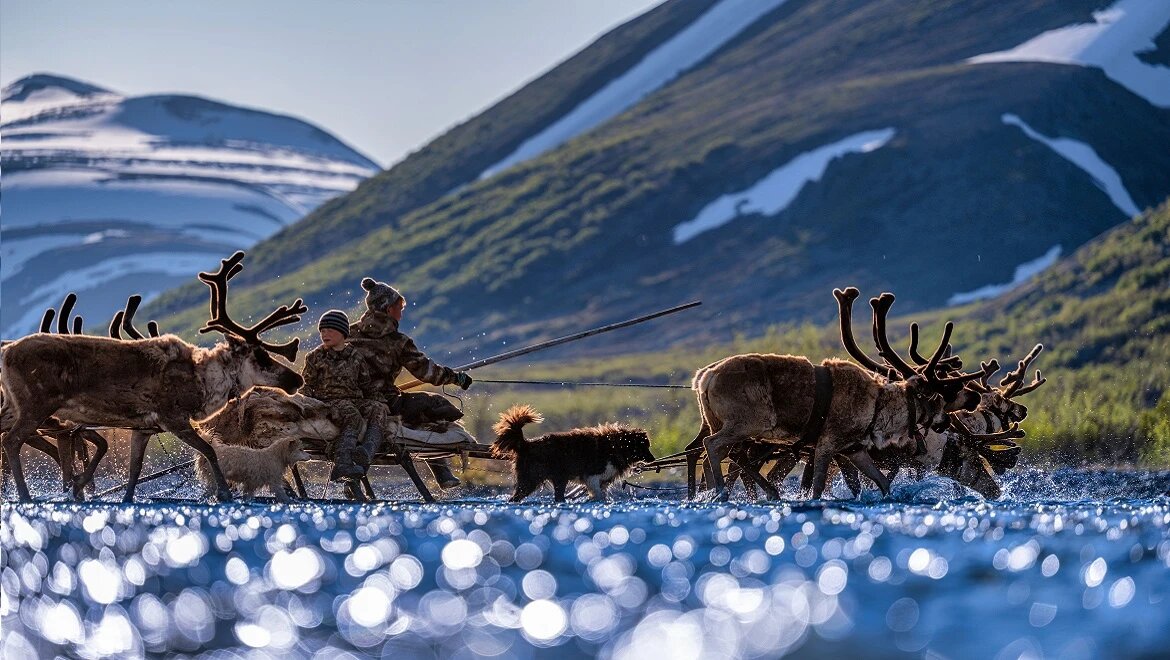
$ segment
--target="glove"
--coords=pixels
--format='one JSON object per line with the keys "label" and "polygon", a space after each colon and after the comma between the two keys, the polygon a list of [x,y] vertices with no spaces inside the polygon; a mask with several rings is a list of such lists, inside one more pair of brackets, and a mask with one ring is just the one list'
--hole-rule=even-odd
{"label": "glove", "polygon": [[473,381],[470,375],[465,372],[460,372],[456,374],[455,382],[461,389],[466,390],[470,387]]}

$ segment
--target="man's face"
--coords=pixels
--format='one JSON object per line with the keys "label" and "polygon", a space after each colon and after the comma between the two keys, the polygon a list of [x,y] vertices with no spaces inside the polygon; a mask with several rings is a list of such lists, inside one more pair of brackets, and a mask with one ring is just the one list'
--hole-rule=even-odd
{"label": "man's face", "polygon": [[388,307],[388,314],[397,321],[402,321],[405,304],[405,300],[399,300],[397,303]]}
{"label": "man's face", "polygon": [[346,339],[344,335],[339,331],[331,328],[319,329],[322,343],[326,348],[337,350],[344,346]]}

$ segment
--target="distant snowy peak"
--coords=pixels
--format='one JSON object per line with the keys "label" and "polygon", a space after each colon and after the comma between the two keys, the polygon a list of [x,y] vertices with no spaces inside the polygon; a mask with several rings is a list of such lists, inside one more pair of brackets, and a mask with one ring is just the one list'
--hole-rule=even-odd
{"label": "distant snowy peak", "polygon": [[0,117],[3,212],[0,330],[7,339],[34,330],[43,310],[74,290],[81,296],[79,312],[99,318],[122,304],[129,292],[151,296],[182,282],[236,249],[247,248],[297,220],[327,200],[350,191],[380,169],[377,164],[320,128],[295,118],[186,95],[123,96],[92,84],[40,73],[15,82],[4,89]]}
{"label": "distant snowy peak", "polygon": [[84,82],[47,74],[36,74],[21,79],[5,87],[0,94],[0,122],[9,123],[36,117],[44,113],[56,114],[67,109],[117,102],[124,97],[109,90]]}
{"label": "distant snowy peak", "polygon": [[6,145],[6,152],[15,149],[23,152],[60,149],[100,152],[109,148],[153,151],[163,147],[229,147],[234,149],[294,151],[306,157],[350,163],[363,172],[380,170],[379,165],[321,129],[294,117],[240,107],[196,96],[175,94],[126,97],[87,83],[45,74],[37,74],[17,81],[3,90],[3,101],[0,105],[0,127],[6,140],[17,141],[14,145]]}

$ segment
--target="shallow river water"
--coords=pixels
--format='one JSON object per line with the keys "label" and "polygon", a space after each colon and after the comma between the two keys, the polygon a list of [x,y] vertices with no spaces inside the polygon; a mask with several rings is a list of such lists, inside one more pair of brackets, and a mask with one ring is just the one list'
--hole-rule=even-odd
{"label": "shallow river water", "polygon": [[138,504],[4,504],[0,531],[0,658],[71,656],[87,658],[175,654],[215,657],[458,657],[525,658],[599,657],[647,660],[752,657],[1104,658],[1165,657],[1170,651],[1170,477],[1170,473],[1025,471],[1009,478],[1002,500],[988,503],[942,479],[897,483],[892,497],[808,502],[699,504],[637,498],[605,504],[554,505],[546,494],[518,507],[497,497],[432,504]]}

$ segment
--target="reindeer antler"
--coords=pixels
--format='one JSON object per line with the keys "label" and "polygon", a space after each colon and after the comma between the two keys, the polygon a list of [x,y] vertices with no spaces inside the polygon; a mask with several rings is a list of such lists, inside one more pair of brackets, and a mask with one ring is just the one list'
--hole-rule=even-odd
{"label": "reindeer antler", "polygon": [[230,257],[221,261],[220,269],[214,273],[200,272],[198,278],[211,288],[210,317],[199,333],[218,331],[244,340],[248,343],[285,357],[290,361],[295,361],[300,339],[294,339],[283,344],[269,344],[258,337],[262,333],[285,324],[298,322],[307,308],[299,297],[291,307],[284,304],[252,327],[244,327],[231,319],[226,306],[228,287],[228,281],[242,270],[241,262],[246,253],[242,251],[238,251]]}
{"label": "reindeer antler", "polygon": [[[133,326],[133,318],[141,303],[143,296],[136,294],[129,296],[126,305],[123,310],[119,310],[114,316],[109,327],[109,334],[112,338],[123,339],[122,330],[132,339],[145,339],[144,335]],[[149,337],[159,337],[159,329],[157,323],[151,319],[147,325]]]}
{"label": "reindeer antler", "polygon": [[873,309],[873,336],[882,357],[905,378],[909,378],[918,374],[916,370],[904,361],[891,346],[888,340],[886,320],[895,298],[893,294],[886,292],[879,296],[871,299],[870,304]]}
{"label": "reindeer antler", "polygon": [[[57,334],[70,334],[69,319],[78,297],[74,292],[69,292],[62,302],[60,316],[57,315],[57,310],[51,307],[46,309],[43,315],[39,331],[43,333],[50,333],[53,319],[57,316]],[[71,334],[82,334],[83,317],[78,316],[73,319]]]}
{"label": "reindeer antler", "polygon": [[[909,352],[911,358],[919,367],[929,363],[928,359],[920,355],[918,351],[919,333],[919,327],[916,322],[912,322],[910,326],[911,337],[910,341]],[[963,363],[959,356],[950,355],[950,347],[949,343],[942,359],[939,361],[939,365],[946,369],[954,371],[961,371]]]}
{"label": "reindeer antler", "polygon": [[902,378],[896,370],[889,366],[879,364],[864,353],[857,344],[852,334],[852,304],[860,294],[859,290],[853,286],[845,289],[834,289],[833,293],[838,302],[840,322],[840,332],[842,343],[850,355],[863,367],[872,372],[893,380],[898,380]]}
{"label": "reindeer antler", "polygon": [[1043,349],[1043,344],[1037,344],[1018,364],[1017,369],[1010,372],[1000,381],[999,390],[1006,399],[1033,391],[1046,381],[1038,369],[1035,378],[1032,383],[1026,386],[1022,386],[1028,367]]}

